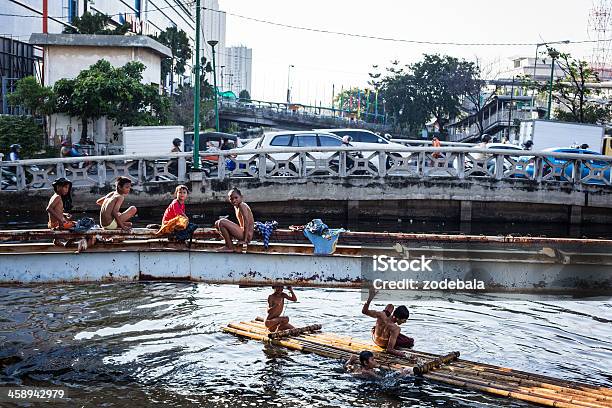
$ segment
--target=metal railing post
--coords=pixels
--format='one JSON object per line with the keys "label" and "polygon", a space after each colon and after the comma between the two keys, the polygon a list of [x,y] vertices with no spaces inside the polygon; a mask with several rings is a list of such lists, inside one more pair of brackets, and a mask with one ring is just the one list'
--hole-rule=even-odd
{"label": "metal railing post", "polygon": [[259,177],[260,181],[264,181],[266,177],[266,153],[260,153],[258,159],[258,169]]}
{"label": "metal railing post", "polygon": [[107,172],[106,171],[106,162],[103,160],[99,160],[101,161],[97,161],[97,165],[98,185],[100,187],[102,187],[106,185]]}
{"label": "metal railing post", "polygon": [[186,157],[182,156],[178,158],[178,172],[177,177],[179,182],[184,182],[186,179]]}
{"label": "metal railing post", "polygon": [[379,151],[378,154],[379,163],[378,168],[378,176],[382,178],[386,177],[386,152],[383,151]]}

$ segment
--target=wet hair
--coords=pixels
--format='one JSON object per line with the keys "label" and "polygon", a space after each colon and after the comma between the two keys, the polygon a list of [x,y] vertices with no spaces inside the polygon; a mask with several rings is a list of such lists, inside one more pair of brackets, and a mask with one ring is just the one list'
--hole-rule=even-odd
{"label": "wet hair", "polygon": [[360,364],[365,367],[366,363],[370,358],[374,357],[373,353],[370,351],[361,351],[359,355]]}
{"label": "wet hair", "polygon": [[396,308],[393,313],[393,316],[398,319],[407,320],[409,317],[409,311],[406,306],[403,305]]}
{"label": "wet hair", "polygon": [[235,192],[237,194],[240,196],[242,196],[242,194],[238,188],[234,187],[229,190],[228,195],[230,195]]}
{"label": "wet hair", "polygon": [[175,190],[174,194],[176,195],[178,194],[180,190],[184,189],[185,190],[189,193],[189,190],[187,186],[185,185],[178,185],[175,189]]}
{"label": "wet hair", "polygon": [[120,176],[116,179],[116,187],[119,188],[123,188],[125,184],[130,183],[131,185],[132,181],[128,177]]}

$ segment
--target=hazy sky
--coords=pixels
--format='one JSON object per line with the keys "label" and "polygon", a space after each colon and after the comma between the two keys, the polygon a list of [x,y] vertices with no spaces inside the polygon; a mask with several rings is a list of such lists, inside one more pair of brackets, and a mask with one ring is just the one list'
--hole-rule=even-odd
{"label": "hazy sky", "polygon": [[[573,41],[590,39],[587,29],[592,0],[517,0],[510,2],[483,0],[430,0],[424,1],[400,0],[325,0],[292,1],[284,0],[220,0],[220,8],[224,11],[254,18],[297,26],[400,39],[446,42],[468,42],[533,43],[568,39]],[[390,61],[396,59],[403,63],[417,62],[423,53],[441,53],[473,60],[477,58],[496,74],[506,68],[512,55],[534,56],[536,46],[472,46],[424,45],[356,38],[284,28],[244,19],[227,14],[227,45],[245,45],[253,49],[253,74],[252,95],[254,99],[284,101],[286,97],[288,65],[296,65],[291,70],[292,100],[307,103],[323,101],[323,105],[330,106],[333,83],[337,93],[342,87],[365,86],[372,65],[388,66]],[[558,48],[589,59],[593,44],[572,45],[559,46]]]}

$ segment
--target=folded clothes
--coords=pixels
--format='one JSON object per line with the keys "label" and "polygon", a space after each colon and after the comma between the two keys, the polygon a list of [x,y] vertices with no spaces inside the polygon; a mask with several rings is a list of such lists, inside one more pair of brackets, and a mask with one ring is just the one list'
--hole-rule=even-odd
{"label": "folded clothes", "polygon": [[267,249],[269,245],[270,239],[274,231],[274,230],[278,228],[278,221],[270,221],[262,222],[256,221],[254,224],[254,231],[262,235],[263,239],[264,247]]}
{"label": "folded clothes", "polygon": [[71,231],[79,233],[86,232],[91,229],[95,227],[95,220],[89,217],[85,217],[80,219],[70,228]]}
{"label": "folded clothes", "polygon": [[345,228],[331,229],[319,219],[314,219],[304,227],[304,234],[314,246],[314,254],[332,254],[335,252],[336,246],[340,233],[345,232]]}

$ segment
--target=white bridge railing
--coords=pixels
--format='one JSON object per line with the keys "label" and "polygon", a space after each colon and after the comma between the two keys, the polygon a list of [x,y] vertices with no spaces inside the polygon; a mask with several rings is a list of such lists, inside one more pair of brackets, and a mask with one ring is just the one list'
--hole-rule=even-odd
{"label": "white bridge railing", "polygon": [[[593,184],[611,187],[612,156],[507,150],[479,149],[462,146],[435,148],[430,146],[412,147],[382,147],[377,149],[348,147],[241,149],[213,152],[207,151],[201,152],[202,178],[231,179],[256,179],[270,181],[282,181],[288,179],[367,177],[374,178],[420,178],[443,177],[460,180],[471,179],[512,180],[541,183]],[[165,155],[138,155],[92,156],[76,158],[23,160],[14,162],[0,161],[1,191],[15,191],[50,188],[52,181],[61,176],[70,179],[75,187],[96,186],[102,187],[111,183],[119,176],[126,176],[136,184],[174,182],[185,182],[192,178],[192,153],[170,153]]]}

